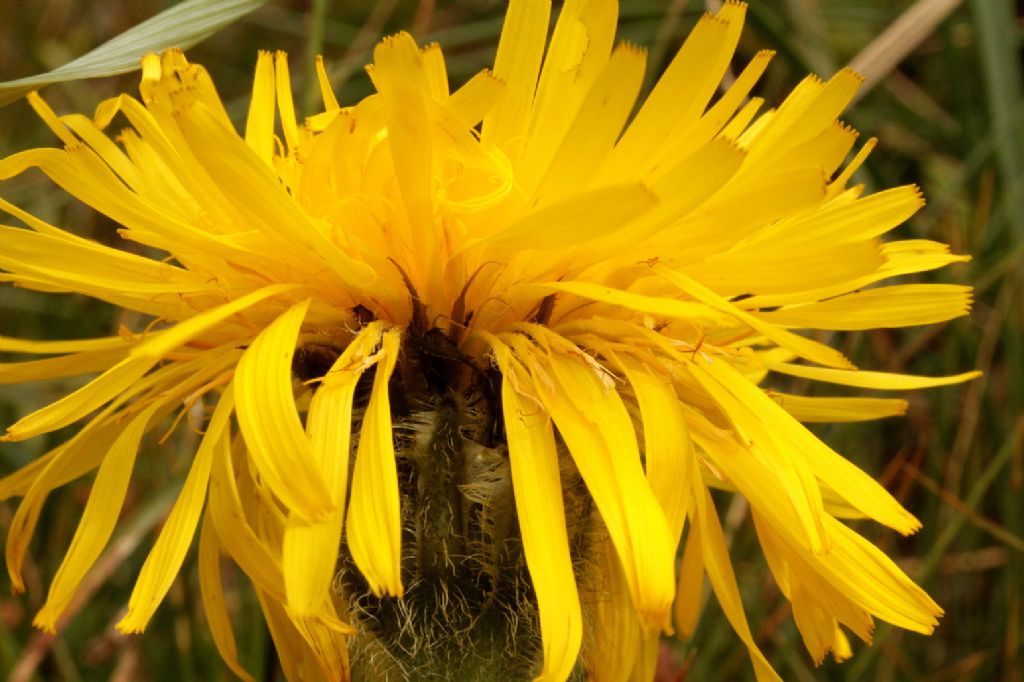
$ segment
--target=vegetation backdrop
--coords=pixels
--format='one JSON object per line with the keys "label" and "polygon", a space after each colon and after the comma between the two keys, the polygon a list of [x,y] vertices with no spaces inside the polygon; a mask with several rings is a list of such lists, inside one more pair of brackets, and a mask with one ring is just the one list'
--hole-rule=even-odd
{"label": "vegetation backdrop", "polygon": [[[942,326],[843,335],[831,340],[864,368],[927,374],[952,374],[978,367],[986,375],[970,384],[914,393],[906,418],[820,430],[825,440],[881,480],[925,525],[910,539],[869,527],[866,531],[941,603],[947,615],[930,639],[880,625],[874,647],[857,647],[854,659],[841,666],[828,662],[815,669],[801,644],[785,604],[769,576],[742,502],[722,509],[748,613],[769,659],[787,680],[1023,680],[1024,676],[1024,364],[1024,141],[1021,64],[1022,4],[1006,0],[750,0],[748,23],[737,56],[739,64],[764,47],[779,52],[757,92],[775,104],[809,71],[826,77],[851,62],[868,77],[865,92],[844,119],[880,143],[858,178],[872,189],[917,182],[930,202],[898,235],[934,239],[975,257],[971,263],[942,270],[936,276],[977,287],[973,314]],[[91,481],[72,483],[48,502],[26,571],[28,593],[11,597],[6,576],[0,577],[0,673],[13,681],[173,680],[186,682],[229,679],[208,635],[189,562],[145,635],[127,638],[113,630],[147,549],[188,467],[167,445],[158,457],[140,457],[121,527],[72,609],[78,612],[55,639],[30,628],[31,618],[74,530]],[[370,91],[362,66],[381,35],[407,28],[422,42],[441,42],[456,84],[493,62],[505,0],[273,0],[189,51],[190,60],[206,64],[237,121],[244,116],[257,49],[284,49],[290,53],[298,97],[311,113],[318,92],[311,75],[312,55],[323,52],[343,103],[353,103]],[[0,0],[0,81],[50,70],[175,3],[167,1]],[[103,304],[77,296],[51,296],[5,287],[0,290],[0,334],[40,339],[103,336],[135,322]],[[665,647],[659,681],[752,679],[745,650],[711,599],[693,640]],[[622,0],[619,38],[648,47],[651,83],[702,12],[719,4],[712,0]],[[110,221],[54,190],[39,173],[28,173],[0,184],[2,196],[54,223],[106,243],[120,242]],[[231,593],[241,613],[239,638],[242,660],[265,681],[279,679],[267,633],[251,593],[241,585]],[[137,87],[137,74],[48,86],[44,94],[57,111],[90,111],[99,100]],[[57,142],[22,100],[0,109],[0,155]],[[72,388],[52,382],[0,387],[0,425],[7,425]],[[0,445],[0,475],[12,471],[68,435],[63,432],[21,443]],[[17,500],[0,501],[0,530],[9,525]],[[180,429],[175,439],[195,437]]]}

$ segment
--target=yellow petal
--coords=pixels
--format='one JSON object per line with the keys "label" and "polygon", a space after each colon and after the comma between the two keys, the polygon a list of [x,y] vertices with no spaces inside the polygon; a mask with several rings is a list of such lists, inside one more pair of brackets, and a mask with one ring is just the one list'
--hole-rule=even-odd
{"label": "yellow petal", "polygon": [[118,147],[116,143],[101,131],[91,119],[79,114],[61,116],[61,121],[75,132],[126,184],[135,191],[139,191],[143,185],[143,180],[130,158]]}
{"label": "yellow petal", "polygon": [[[701,369],[712,375],[766,424],[770,424],[772,434],[810,468],[818,479],[829,486],[853,506],[877,521],[907,535],[920,527],[920,522],[900,505],[885,489],[870,476],[827,446],[773,401],[760,389],[722,361],[701,365]],[[819,520],[828,516],[820,515]]]}
{"label": "yellow petal", "polygon": [[531,187],[544,173],[596,76],[604,67],[612,48],[618,13],[618,3],[611,0],[571,0],[563,5],[558,17],[537,85],[536,95],[532,109],[527,143],[518,173],[524,187]]}
{"label": "yellow petal", "polygon": [[539,298],[547,294],[563,292],[583,298],[606,303],[611,306],[625,308],[652,315],[703,322],[710,326],[727,326],[733,323],[729,315],[719,312],[704,304],[691,301],[681,301],[673,298],[650,296],[644,294],[621,290],[586,281],[566,281],[521,285],[509,292],[533,293]]}
{"label": "yellow petal", "polygon": [[899,627],[924,634],[931,634],[943,612],[941,608],[890,559],[879,549],[842,523],[828,517],[829,531],[835,539],[835,552],[818,560],[828,581],[878,617]]}
{"label": "yellow petal", "polygon": [[750,146],[749,168],[751,172],[765,168],[772,162],[801,143],[816,136],[836,119],[853,97],[863,80],[861,76],[850,69],[842,69],[824,84],[812,76],[804,80],[783,103],[767,125],[760,130]]}
{"label": "yellow petal", "polygon": [[918,272],[935,269],[953,263],[970,261],[971,257],[967,255],[952,254],[948,245],[928,240],[915,239],[888,242],[883,245],[882,250],[887,262],[883,268],[887,277]]}
{"label": "yellow petal", "polygon": [[655,172],[652,188],[662,201],[662,205],[650,220],[659,229],[684,216],[713,197],[739,169],[745,157],[744,152],[731,141],[719,138],[711,141],[690,154]]}
{"label": "yellow petal", "polygon": [[[748,149],[746,143],[749,139],[748,128],[766,102],[760,97],[752,97],[729,121],[721,130],[718,137],[733,141],[744,150]],[[766,121],[772,112],[768,112],[758,119],[759,125]]]}
{"label": "yellow petal", "polygon": [[200,534],[198,558],[200,592],[205,615],[216,647],[223,660],[232,672],[245,682],[254,682],[254,678],[243,668],[238,659],[236,644],[221,580],[220,561],[220,548],[210,514],[206,514]]}
{"label": "yellow petal", "polygon": [[504,93],[508,86],[489,71],[485,70],[478,73],[452,94],[447,104],[466,128],[474,127],[483,120],[498,106]]}
{"label": "yellow petal", "polygon": [[340,105],[330,83],[329,75],[327,74],[322,55],[317,55],[315,59],[315,65],[317,77],[322,99],[325,107],[325,111],[330,112],[338,110]]}
{"label": "yellow petal", "polygon": [[[700,147],[707,144],[722,131],[722,136],[732,141],[736,136],[727,134],[721,129],[732,119],[730,126],[738,124],[742,127],[746,127],[746,122],[738,121],[743,116],[738,114],[734,117],[736,111],[747,99],[748,95],[767,67],[775,52],[771,51],[763,50],[758,52],[736,78],[734,82],[694,125],[687,130],[677,131],[673,137],[665,141],[657,148],[650,162],[663,164],[666,160],[686,158]],[[748,102],[748,106],[755,104],[751,116],[764,100],[753,98]]]}
{"label": "yellow petal", "polygon": [[[137,132],[126,137],[126,146],[140,158],[139,167],[154,166],[150,172],[157,171],[148,194],[157,196],[169,186],[177,186],[206,213],[204,222],[220,225],[246,225],[245,221],[234,211],[221,187],[196,160],[192,152],[194,141],[184,136],[178,126],[180,112],[149,110],[131,97],[120,96],[113,110],[122,112]],[[56,182],[128,228],[146,229],[157,234],[163,234],[200,249],[216,245],[206,230],[198,229],[189,221],[181,219],[179,211],[170,211],[147,197],[141,197],[132,192],[120,191],[108,182],[76,192],[73,188],[74,177],[58,177],[44,168]],[[236,135],[232,127],[212,112],[208,112],[220,130],[230,131],[230,136],[223,137],[215,147],[221,149],[224,144],[234,144]],[[92,168],[90,176],[103,180],[102,168]],[[194,104],[187,111],[204,110],[200,104]],[[250,149],[239,141],[239,145],[250,153]],[[88,159],[79,159],[80,164]]]}
{"label": "yellow petal", "polygon": [[582,641],[583,621],[569,549],[557,452],[550,417],[536,405],[537,398],[528,392],[528,377],[511,357],[506,346],[492,337],[491,343],[502,375],[502,401],[516,507],[523,547],[538,605],[544,657],[543,669],[535,681],[559,682],[568,678],[575,665]]}
{"label": "yellow petal", "polygon": [[[882,245],[882,256],[885,260],[880,268],[851,280],[840,279],[828,285],[808,290],[779,294],[756,295],[743,301],[743,305],[750,309],[819,301],[848,293],[901,274],[909,274],[913,272],[922,272],[953,263],[961,263],[969,261],[971,257],[949,253],[949,246],[926,240],[907,240],[900,242],[889,242]],[[764,244],[757,248],[765,248]],[[844,246],[855,247],[851,244]]]}
{"label": "yellow petal", "polygon": [[823,131],[816,136],[808,139],[787,152],[775,161],[773,165],[774,169],[797,167],[809,163],[818,163],[827,177],[831,177],[846,158],[856,141],[858,132],[837,121],[825,127]]}
{"label": "yellow petal", "polygon": [[107,419],[109,412],[97,417],[70,440],[52,450],[45,456],[26,465],[0,482],[1,497],[5,499],[14,495],[20,495],[24,497],[11,521],[6,541],[5,554],[7,568],[14,592],[23,592],[25,588],[22,572],[23,561],[38,523],[41,510],[47,496],[57,486],[84,474],[98,466],[114,441],[123,429],[123,424]]}
{"label": "yellow petal", "polygon": [[46,601],[32,622],[35,626],[52,633],[56,631],[57,620],[67,607],[85,575],[103,550],[119,517],[141,439],[150,425],[152,417],[161,404],[154,403],[129,422],[113,444],[100,466],[90,495],[67,553],[51,583]]}
{"label": "yellow petal", "polygon": [[876,238],[907,220],[923,206],[924,202],[919,189],[913,186],[904,186],[883,191],[852,202],[833,201],[822,209],[787,220],[751,238],[750,245],[763,244],[774,250],[800,249],[822,243],[846,243]]}
{"label": "yellow petal", "polygon": [[230,439],[226,437],[216,443],[211,468],[208,515],[218,540],[218,544],[232,558],[251,580],[255,588],[281,601],[285,599],[283,579],[279,560],[256,534],[248,522],[240,495],[234,466],[232,462],[232,447]]}
{"label": "yellow petal", "polygon": [[144,358],[133,358],[129,357],[118,363],[98,377],[72,393],[26,416],[7,428],[7,432],[0,441],[18,441],[55,430],[72,423],[85,416],[134,384],[157,361]]}
{"label": "yellow petal", "polygon": [[[763,483],[781,489],[796,514],[801,529],[805,534],[813,552],[822,553],[828,551],[829,543],[823,524],[824,511],[820,490],[814,472],[806,457],[794,444],[772,413],[762,411],[764,401],[771,402],[764,393],[728,364],[716,359],[692,362],[692,375],[720,408],[722,416],[732,423],[734,431],[771,471],[773,480]],[[774,403],[770,403],[787,419],[793,419]]]}
{"label": "yellow petal", "polygon": [[215,444],[225,435],[234,406],[232,390],[230,384],[220,399],[197,451],[192,465],[176,501],[154,545],[144,563],[129,600],[128,611],[116,626],[119,631],[126,633],[142,632],[176,577],[194,536],[206,495]]}
{"label": "yellow petal", "polygon": [[[213,244],[206,233],[181,218],[180,212],[173,212],[153,201],[142,198],[127,187],[91,149],[79,144],[63,152],[55,149],[35,149],[13,155],[0,161],[0,178],[6,178],[36,166],[57,184],[77,198],[125,227],[143,229],[158,234],[166,234],[177,243],[189,244],[199,249],[208,248]],[[182,163],[172,144],[163,135],[159,126],[139,103],[129,98],[122,98],[123,110],[136,128],[143,128],[144,123],[148,124],[148,133],[161,139],[163,146],[161,160],[179,159],[176,169],[178,178],[183,177],[189,181],[192,195],[204,199],[216,185],[207,178],[205,185],[201,182],[205,173],[198,172],[194,163],[190,165]],[[209,210],[220,212],[217,207],[211,205]]]}
{"label": "yellow petal", "polygon": [[602,71],[586,95],[575,118],[567,130],[542,180],[537,185],[535,200],[538,205],[545,205],[559,198],[572,195],[590,186],[590,180],[618,138],[632,109],[642,83],[647,52],[626,43],[616,48]]}
{"label": "yellow petal", "polygon": [[632,386],[640,408],[644,438],[644,450],[647,480],[664,513],[674,542],[678,545],[689,504],[690,489],[686,483],[696,473],[692,466],[695,461],[688,430],[678,397],[671,382],[665,377],[657,377],[641,363],[625,358],[616,358]]}
{"label": "yellow petal", "polygon": [[830,650],[841,653],[845,640],[838,625],[842,623],[853,630],[864,641],[870,643],[874,623],[870,614],[833,585],[796,551],[786,545],[784,539],[777,535],[758,513],[754,512],[755,527],[767,561],[783,594],[791,601],[795,622],[809,651],[818,665]]}
{"label": "yellow petal", "polygon": [[982,373],[977,370],[956,375],[940,377],[931,377],[893,373],[869,371],[825,368],[772,361],[767,361],[765,366],[772,371],[807,379],[863,388],[871,388],[887,390],[914,390],[962,383],[979,377]]}
{"label": "yellow petal", "polygon": [[270,488],[286,507],[309,521],[324,518],[336,508],[325,482],[313,459],[312,448],[300,422],[292,390],[292,360],[298,335],[310,303],[306,300],[292,307],[271,324],[252,342],[239,363],[235,379],[238,421],[254,463]]}
{"label": "yellow petal", "polygon": [[438,43],[432,43],[423,48],[420,53],[425,78],[431,99],[436,102],[443,102],[447,100],[450,94],[447,70],[442,50]]}
{"label": "yellow petal", "polygon": [[633,668],[629,677],[629,682],[648,682],[656,678],[661,639],[659,633],[640,634]]}
{"label": "yellow petal", "polygon": [[[832,614],[866,640],[870,639],[871,629],[870,614],[903,628],[927,634],[933,631],[942,610],[880,550],[839,521],[827,516],[828,531],[833,539],[833,551],[823,555],[812,555],[795,545],[784,529],[758,522],[758,532],[770,543],[777,543],[767,551],[776,563],[772,572],[779,570],[778,560],[789,562],[794,574],[779,584],[789,590],[795,588],[793,583],[804,577],[804,587],[820,586],[816,594],[805,595],[805,599],[820,599],[832,609]],[[834,591],[842,599],[829,599],[829,592]]]}
{"label": "yellow petal", "polygon": [[[64,452],[69,446],[77,441],[83,435],[84,429],[70,440],[65,442],[43,455],[32,460],[14,472],[0,479],[0,501],[16,496],[25,496],[28,491],[46,468]],[[80,475],[98,466],[99,462],[106,447],[101,448],[88,448],[95,455],[87,462],[87,468],[78,473]],[[116,431],[111,424],[107,423],[105,429],[108,435],[107,442],[112,441]],[[103,422],[102,416],[95,421]],[[77,458],[81,460],[86,458]]]}
{"label": "yellow petal", "polygon": [[270,237],[287,254],[308,268],[310,255],[323,259],[323,267],[333,272],[346,286],[359,292],[376,278],[372,268],[343,251],[303,212],[281,183],[226,126],[219,123],[209,111],[200,107],[195,107],[180,119],[180,125],[188,137],[198,160],[226,191],[232,210],[240,214],[239,223],[251,225]]}
{"label": "yellow petal", "polygon": [[694,633],[701,613],[704,599],[703,589],[705,568],[703,556],[703,551],[700,532],[691,530],[687,536],[680,565],[674,604],[674,623],[680,637],[689,637]]}
{"label": "yellow petal", "polygon": [[931,284],[909,284],[883,287],[850,293],[826,300],[799,306],[788,306],[772,312],[758,313],[759,317],[774,324],[802,328],[840,330],[859,330],[881,328],[893,328],[929,324],[944,321],[967,314],[971,304],[971,287],[957,285]]}
{"label": "yellow petal", "polygon": [[496,108],[485,117],[482,129],[482,139],[485,144],[508,145],[510,141],[520,142],[526,130],[545,45],[550,14],[550,0],[510,0],[499,42],[494,67],[494,76],[507,84]]}
{"label": "yellow petal", "polygon": [[274,53],[274,80],[276,92],[277,107],[280,117],[282,131],[284,135],[286,144],[289,151],[299,146],[300,141],[293,99],[286,52],[278,51]]}
{"label": "yellow petal", "polygon": [[825,196],[824,176],[819,165],[810,163],[787,169],[777,169],[750,177],[743,175],[749,159],[748,154],[739,170],[721,190],[713,195],[696,210],[659,235],[657,243],[667,248],[682,249],[688,262],[726,251],[746,238],[768,230],[773,224],[795,213],[799,214],[819,204]]}
{"label": "yellow petal", "polygon": [[852,657],[853,653],[849,640],[841,628],[837,626],[833,642],[832,654],[835,661],[840,663]]}
{"label": "yellow petal", "polygon": [[748,313],[744,312],[685,275],[660,265],[656,265],[651,269],[697,300],[717,310],[732,315],[779,345],[790,350],[800,356],[829,367],[850,368],[851,364],[841,353],[825,345],[797,335],[767,323]]}
{"label": "yellow petal", "polygon": [[524,329],[547,347],[547,353],[541,353],[517,333],[508,339],[522,360],[528,363],[538,395],[564,439],[605,523],[620,560],[634,605],[647,627],[656,629],[666,626],[674,588],[674,542],[663,513],[645,478],[631,418],[604,370],[578,348],[545,328],[535,325],[524,325]]}
{"label": "yellow petal", "polygon": [[36,113],[43,121],[61,140],[66,145],[74,145],[78,142],[59,120],[53,111],[37,92],[34,91],[27,94],[26,99]]}
{"label": "yellow petal", "polygon": [[302,682],[333,682],[324,675],[317,657],[303,636],[280,603],[264,594],[256,593],[273,641],[274,651],[287,680],[298,680]]}
{"label": "yellow petal", "polygon": [[[624,682],[629,679],[640,653],[639,646],[644,638],[644,629],[641,625],[630,597],[629,588],[620,562],[613,548],[606,543],[596,549],[597,572],[601,580],[599,591],[601,597],[594,606],[594,621],[588,629],[587,679],[596,682]],[[652,636],[656,636],[657,631],[649,632]]]}
{"label": "yellow petal", "polygon": [[762,654],[754,641],[747,622],[724,536],[710,495],[701,480],[694,478],[692,482],[695,503],[690,533],[697,533],[702,546],[702,552],[708,577],[726,617],[747,648],[752,661],[758,682],[770,680],[781,682],[780,678]]}
{"label": "yellow petal", "polygon": [[0,336],[0,351],[13,353],[36,354],[57,354],[93,352],[111,350],[126,347],[132,343],[123,337],[119,336],[90,339],[70,340],[49,340],[39,341]]}
{"label": "yellow petal", "polygon": [[187,343],[210,328],[271,297],[297,289],[297,284],[275,284],[256,290],[220,306],[195,315],[169,329],[148,336],[140,343],[134,346],[129,355],[134,358],[161,359],[169,352]]}
{"label": "yellow petal", "polygon": [[[350,627],[340,631],[335,623],[328,623],[321,619],[296,618],[293,614],[288,614],[293,626],[299,633],[308,647],[326,682],[348,679],[349,671],[348,651],[346,637],[351,631]],[[333,607],[330,610],[333,615]]]}
{"label": "yellow petal", "polygon": [[769,396],[798,421],[806,423],[826,422],[824,423],[863,421],[905,415],[908,405],[907,401],[900,399],[859,398],[831,397],[811,397],[767,391]]}
{"label": "yellow petal", "polygon": [[735,39],[731,40],[729,23],[711,15],[704,15],[698,22],[656,84],[622,138],[608,162],[609,169],[614,168],[617,177],[627,176],[647,166],[669,134],[675,129],[685,130],[693,125],[704,109],[723,75],[736,45]]}
{"label": "yellow petal", "polygon": [[[190,361],[173,363],[146,376],[134,384],[130,394],[122,394],[83,427],[75,436],[40,459],[29,464],[0,482],[0,489],[5,497],[11,494],[20,494],[24,496],[11,522],[6,545],[7,565],[15,591],[22,591],[21,565],[38,521],[42,505],[52,490],[87,473],[100,464],[111,445],[123,429],[125,423],[151,404],[158,406],[151,422],[155,424],[166,418],[182,399],[224,371],[226,365],[233,364],[238,355],[234,351],[224,348],[208,352]],[[121,405],[137,393],[143,395],[129,407],[121,410]]]}
{"label": "yellow petal", "polygon": [[772,481],[776,476],[769,466],[742,444],[728,431],[719,429],[703,419],[690,415],[691,434],[695,444],[700,450],[709,472],[714,472],[713,476],[707,476],[709,484],[714,483],[739,492],[747,498],[752,508],[762,513],[777,531],[787,533],[808,555],[812,554],[809,541],[790,499],[788,491],[780,485],[766,485],[765,481]]}
{"label": "yellow petal", "polygon": [[127,290],[144,293],[177,292],[183,293],[210,290],[212,284],[202,281],[201,277],[184,269],[84,240],[68,240],[23,229],[0,226],[0,238],[5,246],[0,255],[0,267],[14,273],[26,273],[50,279],[88,292],[92,290]]}
{"label": "yellow petal", "polygon": [[347,521],[347,538],[351,556],[375,594],[401,597],[404,591],[401,579],[401,519],[388,386],[388,382],[396,364],[399,347],[400,330],[395,329],[384,332],[370,400],[364,415],[356,457]]}
{"label": "yellow petal", "polygon": [[[488,247],[504,249],[559,249],[577,245],[625,229],[629,223],[657,205],[657,199],[651,190],[638,182],[598,188],[547,206],[534,211],[491,236],[479,241]],[[552,225],[557,225],[559,229],[552,229]]]}
{"label": "yellow petal", "polygon": [[254,72],[254,79],[245,132],[245,140],[257,156],[269,166],[272,162],[274,151],[275,102],[274,98],[275,78],[272,54],[260,50]]}
{"label": "yellow petal", "polygon": [[[862,276],[871,276],[886,262],[879,244],[873,240],[837,245],[825,242],[804,250],[786,249],[777,251],[772,243],[761,243],[755,248],[741,245],[720,254],[715,254],[685,267],[686,274],[721,295],[728,297],[746,294],[768,297],[782,292],[794,294],[799,300],[814,290],[841,282],[851,282]],[[759,306],[748,298],[739,304],[750,311]],[[775,317],[762,317],[782,325]],[[851,286],[845,293],[857,287]]]}
{"label": "yellow petal", "polygon": [[295,514],[290,514],[285,531],[282,555],[282,563],[289,610],[294,617],[310,616],[320,611],[329,598],[335,574],[344,517],[345,499],[348,483],[352,403],[357,382],[371,362],[370,357],[381,340],[381,323],[375,322],[363,329],[334,363],[317,388],[309,408],[306,429],[311,443],[313,459],[332,496],[335,508],[327,520],[312,524]]}
{"label": "yellow petal", "polygon": [[382,99],[390,152],[411,232],[408,245],[417,255],[415,269],[421,276],[420,281],[427,281],[426,272],[432,277],[436,267],[437,242],[433,227],[433,157],[430,132],[430,101],[419,50],[411,36],[405,32],[383,40],[375,49],[373,80]]}
{"label": "yellow petal", "polygon": [[60,357],[13,363],[0,363],[0,385],[28,382],[72,376],[106,370],[124,358],[128,351],[126,345],[103,350],[74,353]]}

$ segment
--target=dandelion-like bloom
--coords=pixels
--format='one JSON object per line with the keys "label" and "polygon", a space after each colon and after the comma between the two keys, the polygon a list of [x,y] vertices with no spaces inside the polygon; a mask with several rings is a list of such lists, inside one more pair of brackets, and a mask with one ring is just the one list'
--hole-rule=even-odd
{"label": "dandelion-like bloom", "polygon": [[[211,411],[183,488],[138,577],[120,630],[143,631],[176,575],[196,533],[203,602],[218,649],[242,678],[220,579],[222,554],[250,577],[289,679],[425,679],[441,660],[452,677],[499,679],[651,679],[658,634],[693,632],[705,574],[762,680],[778,679],[750,635],[710,488],[745,496],[767,561],[814,660],[851,655],[846,631],[869,642],[874,618],[929,634],[942,610],[887,558],[839,519],[869,518],[907,535],[920,525],[877,482],[812,435],[800,422],[862,420],[901,414],[902,399],[806,398],[758,388],[768,372],[863,388],[913,389],[965,381],[859,371],[841,353],[793,330],[853,330],[933,323],[963,315],[971,302],[966,286],[879,283],[967,259],[932,241],[879,239],[922,206],[916,187],[902,187],[868,195],[848,181],[874,144],[869,142],[843,167],[857,134],[836,120],[861,80],[847,69],[825,82],[809,77],[776,109],[759,113],[762,100],[746,98],[772,56],[760,52],[715,100],[741,31],[745,6],[735,1],[701,20],[634,117],[645,66],[644,50],[613,42],[618,4],[612,0],[566,1],[548,45],[548,0],[511,0],[494,68],[450,91],[441,50],[400,34],[380,43],[369,68],[377,93],[350,107],[339,106],[318,61],[325,111],[298,124],[284,55],[260,54],[244,136],[236,134],[206,72],[176,51],[144,57],[140,100],[124,95],[100,104],[93,118],[54,114],[37,95],[29,100],[65,147],[25,151],[0,161],[0,179],[37,167],[63,189],[122,225],[121,235],[154,251],[151,259],[78,238],[0,199],[0,206],[29,228],[0,227],[2,279],[37,291],[82,293],[152,318],[147,327],[102,339],[44,342],[0,338],[0,351],[57,356],[0,366],[0,380],[11,382],[102,372],[83,387],[9,426],[4,440],[19,441],[84,421],[70,440],[0,482],[0,497],[22,496],[7,542],[7,563],[15,589],[42,504],[54,488],[97,469],[83,516],[34,624],[51,631],[116,526],[141,439],[177,411]],[[117,113],[131,125],[113,140],[102,131]]]}

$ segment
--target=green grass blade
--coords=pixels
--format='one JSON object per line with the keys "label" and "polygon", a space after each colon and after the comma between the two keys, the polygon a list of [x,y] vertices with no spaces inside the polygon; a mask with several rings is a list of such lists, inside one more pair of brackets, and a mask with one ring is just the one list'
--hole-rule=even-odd
{"label": "green grass blade", "polygon": [[1018,53],[1020,39],[1016,29],[1016,21],[1010,0],[972,0],[970,4],[975,23],[976,38],[983,75],[985,79],[992,131],[996,141],[996,150],[1003,187],[1010,207],[1007,214],[1013,234],[1012,239],[1024,241],[1024,213],[1019,208],[1024,205],[1024,133],[1018,113],[1024,101],[1023,78]]}
{"label": "green grass blade", "polygon": [[267,0],[187,0],[146,20],[69,63],[43,74],[0,83],[0,107],[15,101],[30,91],[54,83],[107,76],[128,72],[138,68],[140,57],[149,52],[157,52],[170,47],[189,47],[264,4]]}

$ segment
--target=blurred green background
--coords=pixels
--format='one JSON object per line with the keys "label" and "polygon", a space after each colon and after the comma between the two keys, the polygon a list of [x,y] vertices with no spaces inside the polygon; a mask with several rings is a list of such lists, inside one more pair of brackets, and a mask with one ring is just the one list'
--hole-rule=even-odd
{"label": "blurred green background", "polygon": [[[786,680],[1024,680],[1024,497],[1024,352],[1024,140],[1021,68],[1022,5],[1006,0],[752,0],[736,65],[765,47],[779,52],[757,92],[774,105],[809,71],[828,76],[851,61],[868,75],[868,88],[844,120],[881,143],[857,178],[873,189],[917,182],[929,205],[895,234],[944,241],[975,259],[927,278],[975,284],[976,300],[971,317],[929,328],[837,335],[832,341],[864,368],[935,375],[982,369],[986,376],[970,384],[911,394],[907,418],[817,430],[828,442],[881,480],[925,525],[910,539],[867,526],[859,528],[895,558],[947,610],[941,626],[930,639],[879,625],[873,648],[856,643],[854,660],[815,667],[800,642],[785,602],[769,577],[743,503],[722,499],[733,558],[755,634],[769,658]],[[26,571],[28,594],[12,598],[6,574],[0,578],[0,674],[13,681],[230,680],[208,636],[190,560],[144,637],[123,637],[113,630],[157,528],[187,469],[188,429],[180,429],[170,442],[143,451],[117,535],[98,564],[70,621],[56,639],[33,630],[29,624],[73,532],[91,482],[83,479],[54,494],[45,509]],[[440,41],[455,85],[492,62],[505,4],[502,0],[273,1],[189,51],[190,60],[206,64],[236,120],[244,115],[257,49],[284,49],[290,53],[297,97],[312,114],[317,87],[309,78],[312,54],[323,52],[343,103],[353,103],[370,91],[362,66],[380,35],[409,28],[421,42]],[[174,3],[161,1],[0,0],[0,81],[31,75],[56,67]],[[118,325],[138,323],[101,304],[76,296],[47,296],[8,287],[0,288],[0,334],[32,338],[74,338],[115,333]],[[665,647],[658,681],[753,679],[745,651],[711,599],[693,639]],[[649,48],[651,79],[664,67],[700,13],[719,4],[710,0],[622,0],[619,37]],[[42,217],[108,244],[120,242],[113,224],[51,188],[40,174],[28,173],[0,184],[0,195]],[[278,679],[272,650],[252,595],[242,584],[228,594],[237,602],[241,659],[262,680]],[[57,111],[90,111],[100,99],[137,88],[136,74],[48,87],[43,93]],[[0,154],[57,143],[22,100],[0,111]],[[73,389],[73,382],[0,386],[0,426]],[[0,474],[12,471],[69,435],[63,432],[17,444],[0,444]],[[0,502],[0,528],[8,528],[17,500]],[[788,389],[816,391],[812,384]]]}

